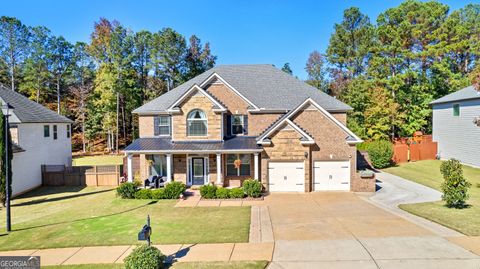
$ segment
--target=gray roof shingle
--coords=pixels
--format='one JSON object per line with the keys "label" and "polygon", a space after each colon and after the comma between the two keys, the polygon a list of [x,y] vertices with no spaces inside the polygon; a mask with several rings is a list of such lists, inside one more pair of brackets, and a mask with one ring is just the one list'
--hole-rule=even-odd
{"label": "gray roof shingle", "polygon": [[53,111],[35,102],[30,100],[24,96],[5,87],[0,84],[0,98],[2,102],[6,102],[14,107],[13,115],[14,113],[22,123],[72,123],[71,120],[63,116],[59,115]]}
{"label": "gray roof shingle", "polygon": [[257,145],[255,137],[245,136],[239,136],[223,141],[178,141],[172,142],[170,138],[138,138],[125,148],[125,152],[146,151],[176,152],[201,151],[233,151],[237,150],[242,151],[260,151],[261,147]]}
{"label": "gray roof shingle", "polygon": [[321,106],[328,111],[344,111],[351,110],[351,107],[333,97],[282,71],[271,65],[265,64],[260,64],[256,65],[219,65],[182,84],[174,89],[134,110],[134,113],[148,113],[163,112],[179,98],[192,86],[195,84],[199,85],[214,73],[218,74],[223,79],[259,108],[269,110],[290,110],[294,108],[309,97],[311,98]]}
{"label": "gray roof shingle", "polygon": [[435,104],[453,102],[463,100],[476,99],[480,99],[480,91],[478,91],[472,86],[468,86],[470,87],[467,87],[447,95],[441,98],[435,100],[430,103],[431,105]]}

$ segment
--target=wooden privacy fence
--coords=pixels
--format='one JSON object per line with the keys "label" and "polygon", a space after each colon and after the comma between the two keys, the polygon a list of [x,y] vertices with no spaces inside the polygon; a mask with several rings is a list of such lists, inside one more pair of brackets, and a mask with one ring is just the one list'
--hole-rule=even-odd
{"label": "wooden privacy fence", "polygon": [[424,135],[420,137],[410,138],[399,138],[394,141],[394,145],[393,147],[394,151],[393,160],[396,163],[403,163],[411,161],[429,160],[433,160],[437,158],[437,142],[432,142],[432,135]]}
{"label": "wooden privacy fence", "polygon": [[122,168],[121,165],[84,166],[77,166],[69,167],[62,165],[42,165],[42,185],[45,186],[119,186]]}

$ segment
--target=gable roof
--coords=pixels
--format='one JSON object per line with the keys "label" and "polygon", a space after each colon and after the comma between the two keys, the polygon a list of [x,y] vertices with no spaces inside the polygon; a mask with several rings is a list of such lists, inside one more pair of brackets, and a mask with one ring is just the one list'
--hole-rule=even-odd
{"label": "gable roof", "polygon": [[468,86],[470,87],[467,87],[447,95],[441,98],[435,100],[430,103],[431,105],[435,104],[453,102],[465,100],[476,99],[480,99],[480,91],[478,91],[472,86]]}
{"label": "gable roof", "polygon": [[282,110],[287,111],[295,108],[307,98],[311,98],[328,111],[346,111],[351,110],[351,107],[306,83],[268,64],[260,64],[256,65],[219,65],[197,76],[155,99],[132,111],[141,114],[156,113],[160,113],[164,112],[178,99],[195,84],[201,85],[215,74],[223,81],[227,82],[229,87],[233,88],[251,104],[254,109],[265,110]]}
{"label": "gable roof", "polygon": [[177,107],[189,96],[196,91],[200,92],[202,94],[208,98],[213,104],[213,110],[223,112],[221,111],[226,111],[226,108],[212,96],[207,92],[201,88],[196,84],[195,84],[188,90],[167,109],[168,112],[176,112],[178,111]]}
{"label": "gable roof", "polygon": [[270,138],[268,136],[276,130],[286,122],[293,122],[289,119],[297,113],[297,112],[308,104],[312,105],[325,115],[329,119],[335,124],[341,128],[347,135],[345,138],[346,142],[350,144],[355,144],[364,142],[343,124],[334,117],[327,111],[317,103],[311,98],[307,98],[306,100],[299,105],[294,109],[290,110],[290,111],[280,118],[272,125],[268,128],[257,138],[257,142],[261,144],[265,140]]}
{"label": "gable roof", "polygon": [[58,114],[51,110],[35,102],[30,100],[24,96],[1,85],[0,86],[0,100],[2,104],[6,102],[14,107],[13,113],[18,119],[21,123],[73,123],[70,119]]}

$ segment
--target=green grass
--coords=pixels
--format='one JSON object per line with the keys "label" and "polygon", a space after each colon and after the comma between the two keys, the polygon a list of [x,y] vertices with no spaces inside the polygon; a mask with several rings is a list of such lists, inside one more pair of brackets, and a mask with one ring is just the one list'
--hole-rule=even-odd
{"label": "green grass", "polygon": [[[469,189],[470,199],[466,202],[471,206],[463,209],[455,209],[446,207],[443,201],[436,202],[400,205],[400,208],[416,215],[423,217],[451,228],[468,235],[476,236],[480,235],[480,169],[467,166],[463,166],[464,170],[464,175],[473,186]],[[444,181],[439,169],[442,161],[431,160],[433,161],[423,161],[407,163],[394,167],[384,169],[384,171],[416,182],[441,191],[441,183]]]}
{"label": "green grass", "polygon": [[155,201],[149,200],[124,200],[117,198],[113,189],[88,187],[50,187],[41,188],[13,201],[12,214],[12,223],[13,233],[5,234],[5,218],[4,209],[0,210],[0,250],[7,250],[62,247],[106,245],[122,245],[138,243],[137,234],[141,227],[145,224],[147,215],[150,215],[153,230],[152,239],[153,244],[248,242],[250,219],[250,207],[217,207],[175,208],[176,200]]}
{"label": "green grass", "polygon": [[[175,263],[169,268],[174,269],[265,269],[269,262],[263,261],[236,261],[234,262],[181,262]],[[89,264],[85,265],[71,265],[49,266],[41,267],[48,269],[121,269],[125,268],[123,264]]]}
{"label": "green grass", "polygon": [[99,165],[119,165],[123,164],[123,155],[100,155],[96,156],[82,156],[73,158],[72,163],[73,166],[78,166]]}

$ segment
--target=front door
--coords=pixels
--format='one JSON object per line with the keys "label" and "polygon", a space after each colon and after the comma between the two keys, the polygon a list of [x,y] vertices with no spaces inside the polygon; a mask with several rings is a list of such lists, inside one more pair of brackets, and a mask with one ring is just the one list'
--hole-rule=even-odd
{"label": "front door", "polygon": [[205,162],[204,158],[192,158],[192,184],[195,185],[204,185],[205,181]]}

